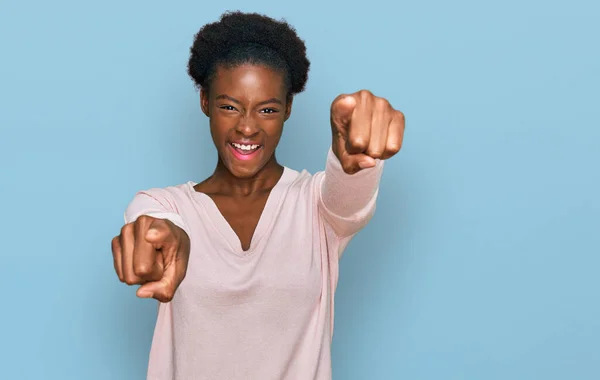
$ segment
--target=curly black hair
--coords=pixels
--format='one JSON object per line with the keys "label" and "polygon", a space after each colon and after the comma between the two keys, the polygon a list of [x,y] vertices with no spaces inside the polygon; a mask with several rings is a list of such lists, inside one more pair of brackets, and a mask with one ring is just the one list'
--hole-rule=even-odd
{"label": "curly black hair", "polygon": [[188,73],[198,88],[208,90],[213,76],[218,66],[233,67],[247,63],[264,65],[283,73],[288,90],[288,97],[303,91],[307,82],[310,63],[307,57],[304,41],[299,38],[294,28],[283,20],[279,21],[264,15],[256,13],[243,13],[239,11],[224,12],[219,21],[204,25],[195,36],[188,64]]}

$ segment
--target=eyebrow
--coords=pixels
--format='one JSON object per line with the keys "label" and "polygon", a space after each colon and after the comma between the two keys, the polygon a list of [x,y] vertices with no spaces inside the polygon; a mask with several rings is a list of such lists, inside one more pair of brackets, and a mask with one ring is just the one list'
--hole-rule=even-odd
{"label": "eyebrow", "polygon": [[[282,105],[283,105],[283,103],[280,99],[276,98],[270,98],[270,99],[260,102],[257,104],[258,106],[267,104],[272,103],[276,103]],[[238,100],[225,94],[221,94],[216,97],[217,101],[219,99],[226,99],[238,104],[242,103]]]}

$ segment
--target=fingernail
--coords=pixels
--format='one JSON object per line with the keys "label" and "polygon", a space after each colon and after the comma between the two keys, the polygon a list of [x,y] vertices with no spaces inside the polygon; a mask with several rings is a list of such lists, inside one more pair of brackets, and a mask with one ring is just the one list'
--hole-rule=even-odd
{"label": "fingernail", "polygon": [[368,167],[373,167],[375,164],[373,162],[367,161],[362,161],[358,164],[361,169],[370,168]]}

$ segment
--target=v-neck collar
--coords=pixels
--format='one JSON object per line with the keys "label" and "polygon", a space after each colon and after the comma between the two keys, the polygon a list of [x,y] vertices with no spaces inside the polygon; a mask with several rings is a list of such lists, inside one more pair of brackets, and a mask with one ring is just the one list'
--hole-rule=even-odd
{"label": "v-neck collar", "polygon": [[249,249],[244,252],[240,239],[225,218],[211,197],[204,193],[196,191],[193,187],[197,184],[192,181],[187,182],[195,199],[199,201],[209,215],[210,220],[223,237],[228,243],[235,254],[241,256],[248,256],[255,252],[265,234],[269,229],[273,221],[277,210],[280,206],[289,184],[293,178],[294,170],[288,168],[284,166],[283,172],[278,181],[271,190],[252,237]]}

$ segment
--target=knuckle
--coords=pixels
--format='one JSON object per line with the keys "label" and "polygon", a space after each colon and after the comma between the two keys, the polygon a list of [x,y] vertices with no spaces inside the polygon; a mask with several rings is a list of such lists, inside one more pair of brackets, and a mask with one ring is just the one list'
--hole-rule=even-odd
{"label": "knuckle", "polygon": [[372,150],[368,152],[368,155],[372,157],[373,158],[378,159],[382,157],[383,153],[381,150]]}
{"label": "knuckle", "polygon": [[167,291],[163,296],[164,302],[169,302],[173,300],[174,296],[174,292],[172,291]]}
{"label": "knuckle", "polygon": [[133,223],[128,223],[124,225],[123,225],[121,229],[120,233],[122,236],[127,235],[132,232],[133,228]]}
{"label": "knuckle", "polygon": [[345,173],[351,175],[355,174],[358,170],[355,166],[356,165],[349,165],[345,167],[344,170]]}
{"label": "knuckle", "polygon": [[345,173],[349,174],[353,171],[353,167],[350,162],[345,162],[343,163],[342,164],[342,169],[343,169]]}
{"label": "knuckle", "polygon": [[134,230],[139,233],[141,230],[152,223],[152,217],[145,215],[140,215],[133,224],[134,224]]}
{"label": "knuckle", "polygon": [[129,276],[125,276],[124,281],[127,285],[136,285],[137,283],[137,282],[133,277]]}
{"label": "knuckle", "polygon": [[149,221],[153,219],[153,218],[147,215],[141,215],[137,218],[136,223],[144,223]]}
{"label": "knuckle", "polygon": [[387,150],[388,154],[395,154],[399,152],[401,148],[401,144],[400,143],[392,142],[390,143],[388,143],[386,147],[386,152]]}
{"label": "knuckle", "polygon": [[337,96],[332,103],[332,107],[333,106],[339,105],[338,104],[349,96],[351,95],[344,93],[342,93]]}
{"label": "knuckle", "polygon": [[117,249],[118,249],[120,245],[120,241],[119,236],[115,236],[111,241],[111,247],[114,254]]}
{"label": "knuckle", "polygon": [[376,99],[376,106],[381,109],[387,109],[391,108],[391,104],[388,99],[379,97],[379,98]]}
{"label": "knuckle", "polygon": [[175,289],[174,289],[170,287],[167,287],[161,291],[157,293],[157,299],[162,302],[169,302],[173,300],[175,293]]}

